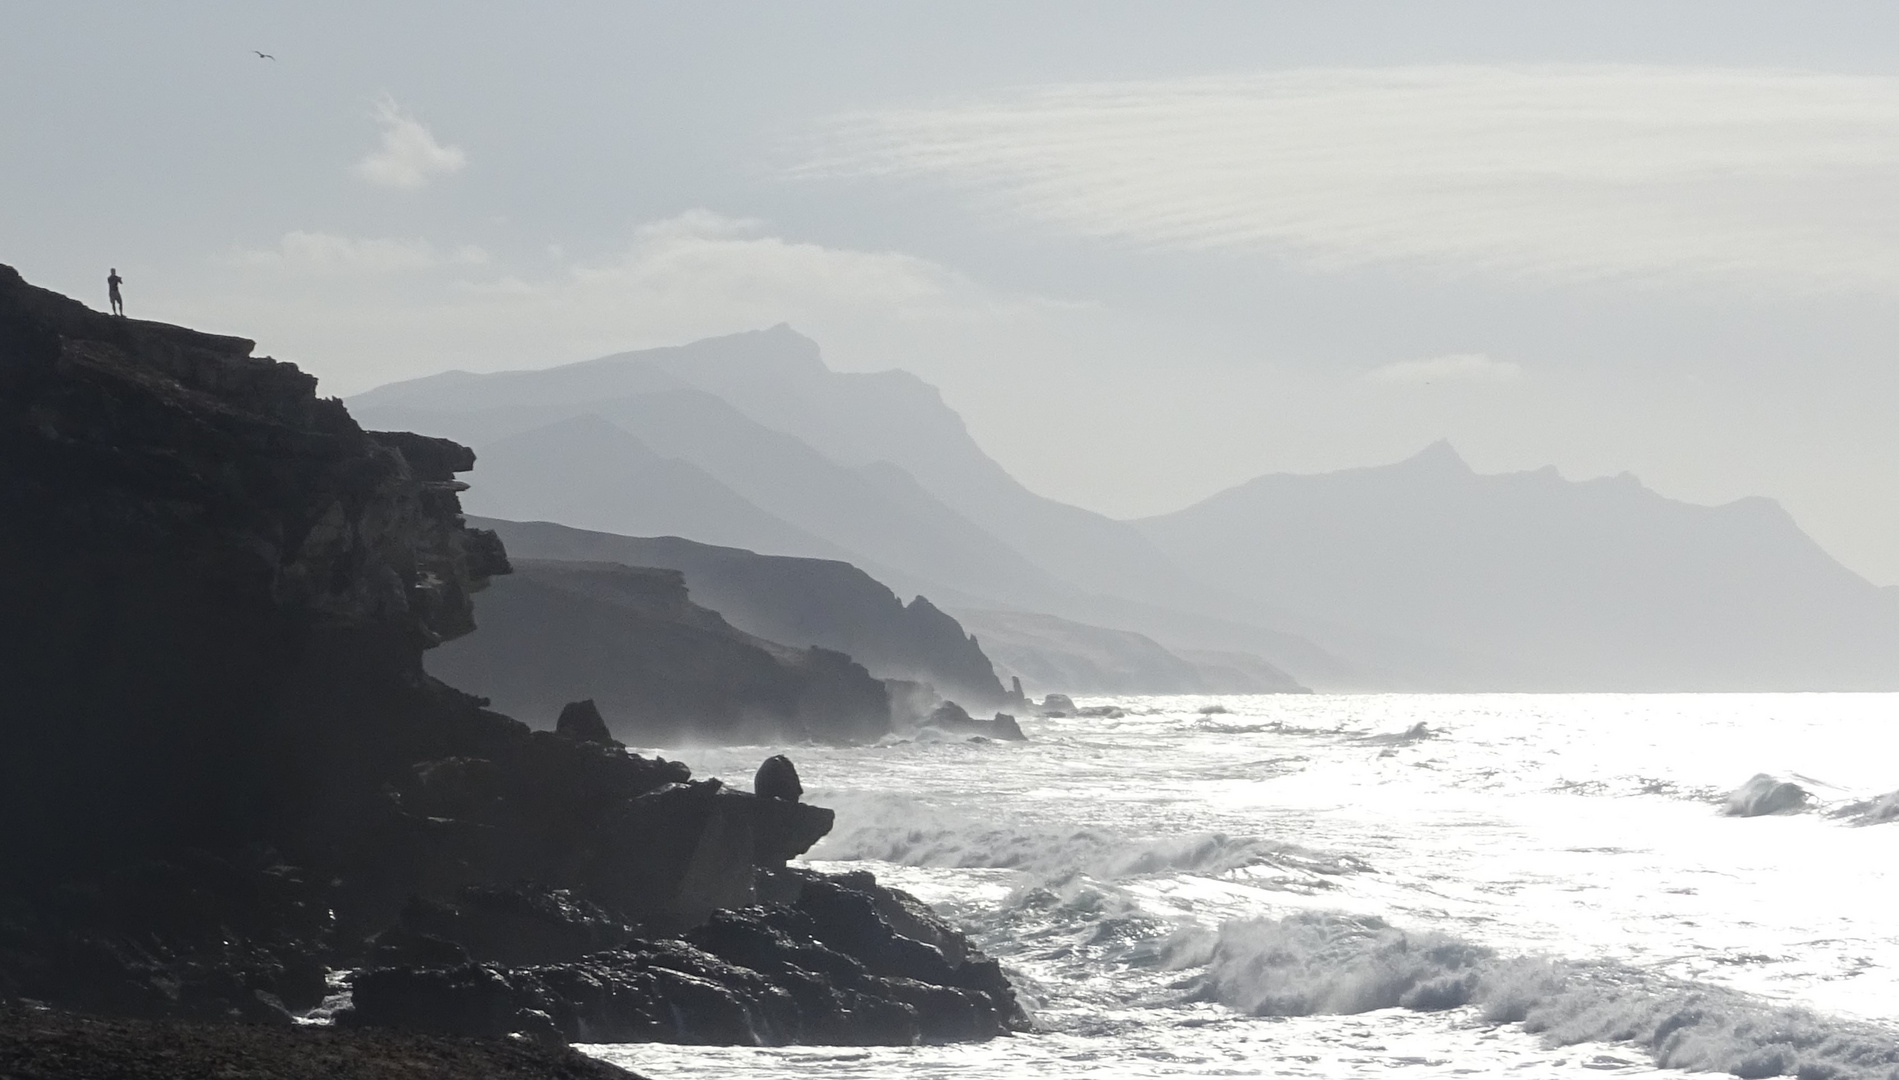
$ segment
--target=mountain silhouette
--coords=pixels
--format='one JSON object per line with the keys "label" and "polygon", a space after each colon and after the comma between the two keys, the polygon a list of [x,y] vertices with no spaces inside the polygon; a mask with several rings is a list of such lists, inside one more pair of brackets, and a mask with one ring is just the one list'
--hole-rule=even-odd
{"label": "mountain silhouette", "polygon": [[1899,684],[1899,590],[1878,590],[1832,560],[1767,499],[1704,508],[1663,498],[1629,477],[1570,482],[1553,471],[1479,477],[1443,442],[1398,465],[1315,476],[1266,475],[1170,515],[1124,523],[1032,493],[986,455],[936,389],[908,372],[831,372],[814,342],[783,326],[539,370],[476,375],[458,371],[375,389],[349,402],[368,422],[449,437],[478,449],[469,506],[496,518],[541,519],[628,535],[674,535],[766,553],[846,560],[904,594],[924,593],[950,609],[1048,615],[1089,627],[1142,635],[1174,654],[1232,654],[1231,677],[1242,685],[1276,669],[1316,689],[1739,689],[1892,687]]}
{"label": "mountain silhouette", "polygon": [[1259,600],[1401,639],[1432,641],[1459,655],[1465,670],[1441,673],[1446,689],[1737,690],[1891,688],[1899,684],[1899,601],[1834,561],[1772,500],[1751,497],[1711,508],[1664,498],[1629,475],[1571,482],[1552,468],[1501,475],[1477,475],[1445,441],[1397,464],[1318,475],[1264,475],[1180,511],[1136,523],[1145,534],[1172,557]]}

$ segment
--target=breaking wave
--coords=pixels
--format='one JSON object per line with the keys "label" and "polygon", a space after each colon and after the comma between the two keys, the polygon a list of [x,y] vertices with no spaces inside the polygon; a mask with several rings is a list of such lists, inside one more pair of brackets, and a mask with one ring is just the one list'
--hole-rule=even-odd
{"label": "breaking wave", "polygon": [[1783,781],[1761,772],[1730,793],[1726,801],[1725,811],[1729,816],[1749,817],[1796,812],[1807,808],[1810,796],[1804,788],[1790,781]]}
{"label": "breaking wave", "polygon": [[1348,1014],[1391,1008],[1433,1011],[1471,1006],[1486,1022],[1517,1022],[1556,1045],[1611,1041],[1641,1047],[1662,1067],[1733,1074],[1745,1078],[1795,1076],[1805,1080],[1893,1080],[1899,1076],[1899,1034],[1888,1028],[1782,1007],[1737,991],[1675,982],[1614,964],[1574,964],[1533,957],[1504,957],[1492,950],[1443,933],[1405,931],[1376,918],[1309,911],[1279,919],[1251,919],[1228,923],[1215,932],[1184,932],[1170,944],[1170,962],[1178,967],[1203,969],[1193,981],[1196,996],[1257,1016]]}
{"label": "breaking wave", "polygon": [[1108,829],[1005,826],[984,823],[959,812],[886,797],[857,797],[839,800],[838,825],[811,854],[813,858],[838,861],[873,860],[918,867],[1007,869],[1049,881],[1080,873],[1109,881],[1164,874],[1215,875],[1249,867],[1270,866],[1301,874],[1328,875],[1362,872],[1367,864],[1353,857],[1318,852],[1285,842],[1213,832],[1139,838]]}
{"label": "breaking wave", "polygon": [[1899,790],[1872,799],[1850,802],[1831,811],[1831,816],[1849,819],[1853,824],[1864,825],[1878,824],[1899,820]]}

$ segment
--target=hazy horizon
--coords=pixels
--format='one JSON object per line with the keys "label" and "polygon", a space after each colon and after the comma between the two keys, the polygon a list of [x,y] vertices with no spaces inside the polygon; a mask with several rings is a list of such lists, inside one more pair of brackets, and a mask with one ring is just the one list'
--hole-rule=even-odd
{"label": "hazy horizon", "polygon": [[[1632,470],[1599,474],[1572,474],[1553,463],[1515,468],[1484,469],[1474,465],[1452,437],[1441,436],[1407,450],[1399,450],[1391,456],[1340,467],[1272,470],[1245,477],[1210,491],[1181,495],[1181,501],[1140,514],[1104,514],[1115,520],[1134,523],[1153,518],[1166,517],[1245,487],[1257,480],[1275,477],[1315,477],[1380,469],[1413,461],[1443,447],[1478,476],[1508,476],[1553,470],[1558,479],[1572,481],[1630,478],[1650,490],[1654,488]],[[522,374],[578,366],[639,353],[644,350],[625,350],[597,357],[546,366],[481,370],[453,368],[367,387],[343,397],[352,399],[438,376],[472,376]],[[1718,502],[1703,502],[1692,499],[1674,499],[1687,505],[1712,509],[1747,500],[1764,499],[1780,504],[1772,495],[1744,494]],[[805,336],[787,322],[675,344],[686,345],[780,328]],[[907,372],[903,367],[891,367],[883,372]]]}

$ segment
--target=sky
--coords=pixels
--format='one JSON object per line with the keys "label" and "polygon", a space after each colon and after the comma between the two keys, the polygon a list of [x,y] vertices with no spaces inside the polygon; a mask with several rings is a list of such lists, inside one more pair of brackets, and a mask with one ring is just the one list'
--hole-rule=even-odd
{"label": "sky", "polygon": [[1556,467],[1573,479],[1632,472],[1663,495],[1710,504],[1754,494],[1777,498],[1833,555],[1880,585],[1899,579],[1899,8],[1887,3],[1631,2],[936,3],[116,4],[0,2],[0,263],[103,309],[107,267],[124,276],[128,313],[257,339],[260,353],[299,363],[337,396],[436,371],[540,367],[789,321],[840,370],[908,369],[937,384],[987,450],[1034,490],[1119,517],[1164,513],[1266,471],[1313,472],[1391,462],[1447,437],[1480,472]]}

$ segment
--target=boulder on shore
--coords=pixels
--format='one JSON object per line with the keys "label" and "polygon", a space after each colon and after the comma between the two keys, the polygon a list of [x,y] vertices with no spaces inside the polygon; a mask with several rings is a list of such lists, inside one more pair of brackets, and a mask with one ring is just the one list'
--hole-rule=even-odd
{"label": "boulder on shore", "polygon": [[615,742],[595,702],[591,698],[569,703],[563,707],[557,719],[555,730],[557,734],[583,742],[610,744]]}
{"label": "boulder on shore", "polygon": [[761,797],[796,802],[800,800],[804,791],[795,766],[788,756],[780,754],[767,758],[756,772],[754,780],[754,793]]}

